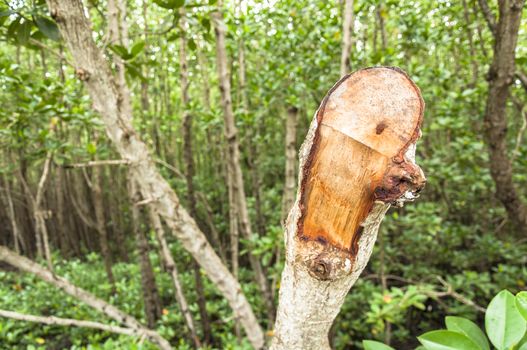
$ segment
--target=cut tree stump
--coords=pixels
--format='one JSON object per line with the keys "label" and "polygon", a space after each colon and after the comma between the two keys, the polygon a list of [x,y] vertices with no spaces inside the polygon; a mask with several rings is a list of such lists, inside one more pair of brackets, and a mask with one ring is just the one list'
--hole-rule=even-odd
{"label": "cut tree stump", "polygon": [[370,256],[380,223],[390,205],[413,200],[424,186],[426,180],[422,171],[414,162],[415,144],[420,135],[424,104],[419,90],[406,74],[398,68],[378,67],[360,70],[343,78],[328,92],[314,118],[300,153],[299,192],[286,224],[286,264],[282,277],[278,315],[272,349],[329,349],[328,332],[344,300],[345,296],[364,268]]}

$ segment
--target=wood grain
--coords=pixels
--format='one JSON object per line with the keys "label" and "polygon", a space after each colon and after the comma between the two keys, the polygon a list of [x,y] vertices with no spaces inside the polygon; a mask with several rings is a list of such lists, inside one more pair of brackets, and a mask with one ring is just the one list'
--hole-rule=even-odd
{"label": "wood grain", "polygon": [[[395,180],[393,167],[405,163],[404,155],[409,145],[418,138],[424,105],[419,90],[406,74],[397,69],[380,67],[362,70],[345,77],[328,93],[317,114],[318,126],[313,146],[310,153],[302,186],[302,197],[301,201],[302,215],[299,225],[298,236],[305,240],[314,240],[332,245],[355,254],[357,242],[361,232],[361,225],[373,206],[376,191],[388,182],[394,187],[405,181],[402,174]],[[385,181],[389,173],[389,181]],[[391,188],[386,191],[395,191]]]}

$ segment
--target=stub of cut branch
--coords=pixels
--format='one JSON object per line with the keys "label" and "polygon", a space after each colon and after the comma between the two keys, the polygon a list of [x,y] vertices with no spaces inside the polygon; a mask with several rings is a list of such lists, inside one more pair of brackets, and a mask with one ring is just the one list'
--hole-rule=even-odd
{"label": "stub of cut branch", "polygon": [[419,137],[425,103],[416,85],[399,68],[377,67],[360,70],[341,79],[327,94],[315,116],[300,152],[299,188],[296,201],[289,214],[285,229],[286,247],[286,264],[282,276],[278,314],[272,349],[329,349],[328,332],[349,290],[369,260],[381,221],[391,204],[399,205],[416,198],[426,182],[423,172],[415,163],[415,144]]}

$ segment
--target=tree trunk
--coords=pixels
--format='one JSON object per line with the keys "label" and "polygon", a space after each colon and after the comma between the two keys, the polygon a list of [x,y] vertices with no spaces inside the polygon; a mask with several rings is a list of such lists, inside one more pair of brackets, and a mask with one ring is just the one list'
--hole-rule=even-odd
{"label": "tree trunk", "polygon": [[330,90],[316,114],[300,152],[299,190],[295,204],[289,214],[286,225],[286,263],[282,276],[275,335],[271,349],[329,349],[328,332],[344,301],[346,295],[366,265],[371,253],[380,223],[391,204],[398,204],[416,198],[415,194],[424,186],[425,179],[421,169],[414,163],[415,143],[419,137],[424,105],[419,90],[406,74],[397,69],[380,67],[361,70],[343,78]]}
{"label": "tree trunk", "polygon": [[14,245],[16,254],[20,254],[21,250],[21,244],[24,251],[26,250],[24,242],[20,234],[17,220],[11,195],[10,185],[5,172],[3,175],[4,189],[6,198],[8,215],[11,225]]}
{"label": "tree trunk", "polygon": [[289,107],[287,111],[285,146],[285,175],[284,188],[282,200],[282,212],[281,221],[284,223],[288,213],[294,204],[295,198],[295,191],[296,185],[295,181],[296,177],[297,155],[296,137],[297,133],[298,113],[298,109],[295,107]]}
{"label": "tree trunk", "polygon": [[141,274],[141,282],[143,294],[145,316],[147,320],[147,324],[149,328],[154,328],[157,321],[160,318],[162,309],[154,274],[149,255],[150,250],[147,238],[144,231],[141,226],[139,203],[141,198],[134,179],[130,175],[128,184],[131,202],[130,204],[132,216],[131,217],[134,235],[136,240],[139,258]]}
{"label": "tree trunk", "polygon": [[56,20],[62,35],[72,54],[76,67],[77,76],[84,82],[93,102],[94,108],[101,114],[108,135],[123,159],[128,160],[131,165],[131,175],[138,184],[143,197],[151,203],[175,236],[179,238],[183,247],[191,253],[227,300],[243,326],[252,345],[258,349],[264,346],[263,332],[237,281],[222,263],[194,221],[180,204],[179,198],[164,178],[159,173],[145,144],[138,136],[131,123],[132,115],[125,112],[132,108],[120,108],[127,101],[119,98],[119,94],[115,90],[115,83],[105,57],[93,41],[89,20],[84,16],[84,8],[79,0],[62,1],[58,0],[47,0],[51,16]]}
{"label": "tree trunk", "polygon": [[466,1],[467,0],[462,0],[464,18],[465,20],[465,31],[469,45],[469,50],[472,68],[472,79],[470,85],[473,88],[477,82],[479,74],[479,69],[477,60],[476,56],[476,52],[473,41],[473,32],[471,26],[470,28],[471,22],[470,15]]}
{"label": "tree trunk", "polygon": [[387,36],[383,12],[385,6],[382,1],[376,6],[376,15],[378,22],[379,29],[381,38],[381,48],[383,52],[386,50],[387,46]]}
{"label": "tree trunk", "polygon": [[175,262],[165,237],[163,227],[158,215],[150,205],[149,211],[150,219],[152,226],[155,230],[157,239],[160,246],[160,252],[163,263],[167,271],[170,273],[174,287],[175,297],[182,313],[186,324],[195,347],[200,348],[201,344],[196,332],[193,318],[191,313],[180,281],[176,263]]}
{"label": "tree trunk", "polygon": [[343,14],[342,47],[340,69],[340,75],[343,76],[347,74],[351,70],[350,57],[350,53],[352,45],[352,34],[354,15],[354,0],[345,0],[344,12]]}
{"label": "tree trunk", "polygon": [[496,185],[496,196],[502,203],[506,210],[510,220],[523,235],[527,234],[527,206],[522,200],[513,182],[513,176],[512,165],[508,156],[507,147],[507,123],[506,110],[509,93],[509,87],[513,83],[515,74],[515,53],[524,0],[499,0],[499,19],[496,25],[488,13],[484,11],[490,28],[494,30],[495,39],[493,60],[488,73],[489,89],[484,118],[485,138],[489,148],[491,175]]}
{"label": "tree trunk", "polygon": [[[226,33],[226,29],[221,11],[222,5],[222,1],[218,1],[218,10],[213,13],[213,19],[215,23],[216,45],[216,54],[220,88],[221,94],[225,128],[225,134],[228,145],[228,154],[227,158],[228,166],[228,177],[233,190],[235,207],[238,211],[238,217],[240,231],[246,239],[251,239],[253,235],[246,200],[242,170],[240,165],[239,144],[232,106],[231,90],[227,66],[227,56],[225,39]],[[256,281],[266,304],[268,315],[270,319],[274,319],[274,305],[269,285],[261,264],[259,260],[249,251],[248,254],[251,266],[254,272]]]}
{"label": "tree trunk", "polygon": [[115,294],[116,290],[115,285],[115,281],[112,270],[112,259],[109,244],[108,233],[106,227],[106,221],[103,196],[101,184],[101,170],[99,166],[95,166],[93,169],[93,175],[92,179],[93,183],[93,202],[95,213],[97,230],[99,234],[99,242],[104,262],[107,277],[112,289],[112,293]]}
{"label": "tree trunk", "polygon": [[[184,10],[180,9],[181,16],[179,21],[181,26],[180,59],[181,82],[183,117],[183,155],[185,166],[185,173],[188,196],[189,213],[194,220],[198,220],[196,205],[196,197],[193,178],[194,176],[194,164],[192,142],[192,114],[188,111],[190,99],[188,92],[189,86],[188,71],[186,51],[187,42],[185,32],[188,30]],[[198,304],[205,342],[210,344],[212,337],[212,332],[207,311],[201,275],[199,267],[193,260],[192,265],[194,272],[196,287],[196,291],[198,295]],[[195,339],[195,346],[199,347],[200,345],[194,330],[193,338]]]}

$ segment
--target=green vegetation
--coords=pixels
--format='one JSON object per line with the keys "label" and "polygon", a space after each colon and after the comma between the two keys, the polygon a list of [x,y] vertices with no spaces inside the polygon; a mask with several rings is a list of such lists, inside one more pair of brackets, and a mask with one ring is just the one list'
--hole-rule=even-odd
{"label": "green vegetation", "polygon": [[[426,104],[422,139],[418,142],[416,159],[429,180],[418,201],[401,208],[391,208],[383,222],[371,261],[351,290],[329,335],[334,349],[470,349],[527,350],[527,238],[496,193],[484,119],[489,90],[488,73],[493,60],[495,39],[478,0],[434,1],[355,0],[350,69],[381,65],[402,67],[419,86]],[[46,266],[45,254],[39,254],[36,216],[41,215],[47,228],[54,272],[128,313],[163,336],[176,349],[192,349],[194,345],[174,293],[174,287],[145,205],[152,197],[131,203],[127,182],[128,164],[98,166],[99,174],[87,162],[122,159],[105,133],[105,126],[82,82],[83,78],[43,0],[0,1],[0,231],[0,243]],[[227,1],[223,6],[230,83],[244,185],[253,236],[239,236],[239,282],[267,338],[274,335],[266,301],[257,284],[250,254],[260,261],[276,304],[284,261],[282,209],[285,175],[285,128],[288,109],[299,111],[295,147],[299,149],[313,116],[328,89],[339,79],[343,4],[338,1],[274,1]],[[107,1],[84,1],[92,23],[94,39],[117,76],[122,61],[133,107],[133,124],[140,138],[147,144],[161,173],[180,197],[182,206],[187,209],[195,196],[195,211],[192,215],[228,268],[232,268],[227,152],[216,59],[214,23],[215,0],[116,1],[127,8],[127,40],[111,40]],[[252,349],[250,342],[240,332],[228,302],[164,225],[186,299],[204,349]],[[91,329],[32,323],[0,317],[0,349],[158,349],[146,339]],[[49,284],[0,262],[0,309],[35,315],[91,320],[107,324],[120,324]],[[512,181],[523,204],[527,203],[527,145],[524,134],[527,121],[527,83],[513,76],[506,101],[506,154],[512,166]],[[147,317],[142,258],[146,256],[151,263],[161,309]],[[520,75],[527,71],[527,10],[523,9],[515,55],[516,68]],[[189,192],[183,121],[190,114],[194,195]],[[181,36],[186,36],[189,102],[182,102]],[[51,159],[39,206],[34,205],[47,160]],[[101,232],[95,208],[102,203],[107,241]],[[204,300],[211,333],[205,331],[200,298]],[[498,2],[489,0],[490,14],[498,18]],[[138,233],[134,234],[134,206],[139,208]],[[137,245],[141,234],[148,240],[146,252]],[[96,180],[102,190],[102,202],[96,202]],[[181,28],[181,7],[189,27]],[[113,285],[105,268],[109,262]]]}

